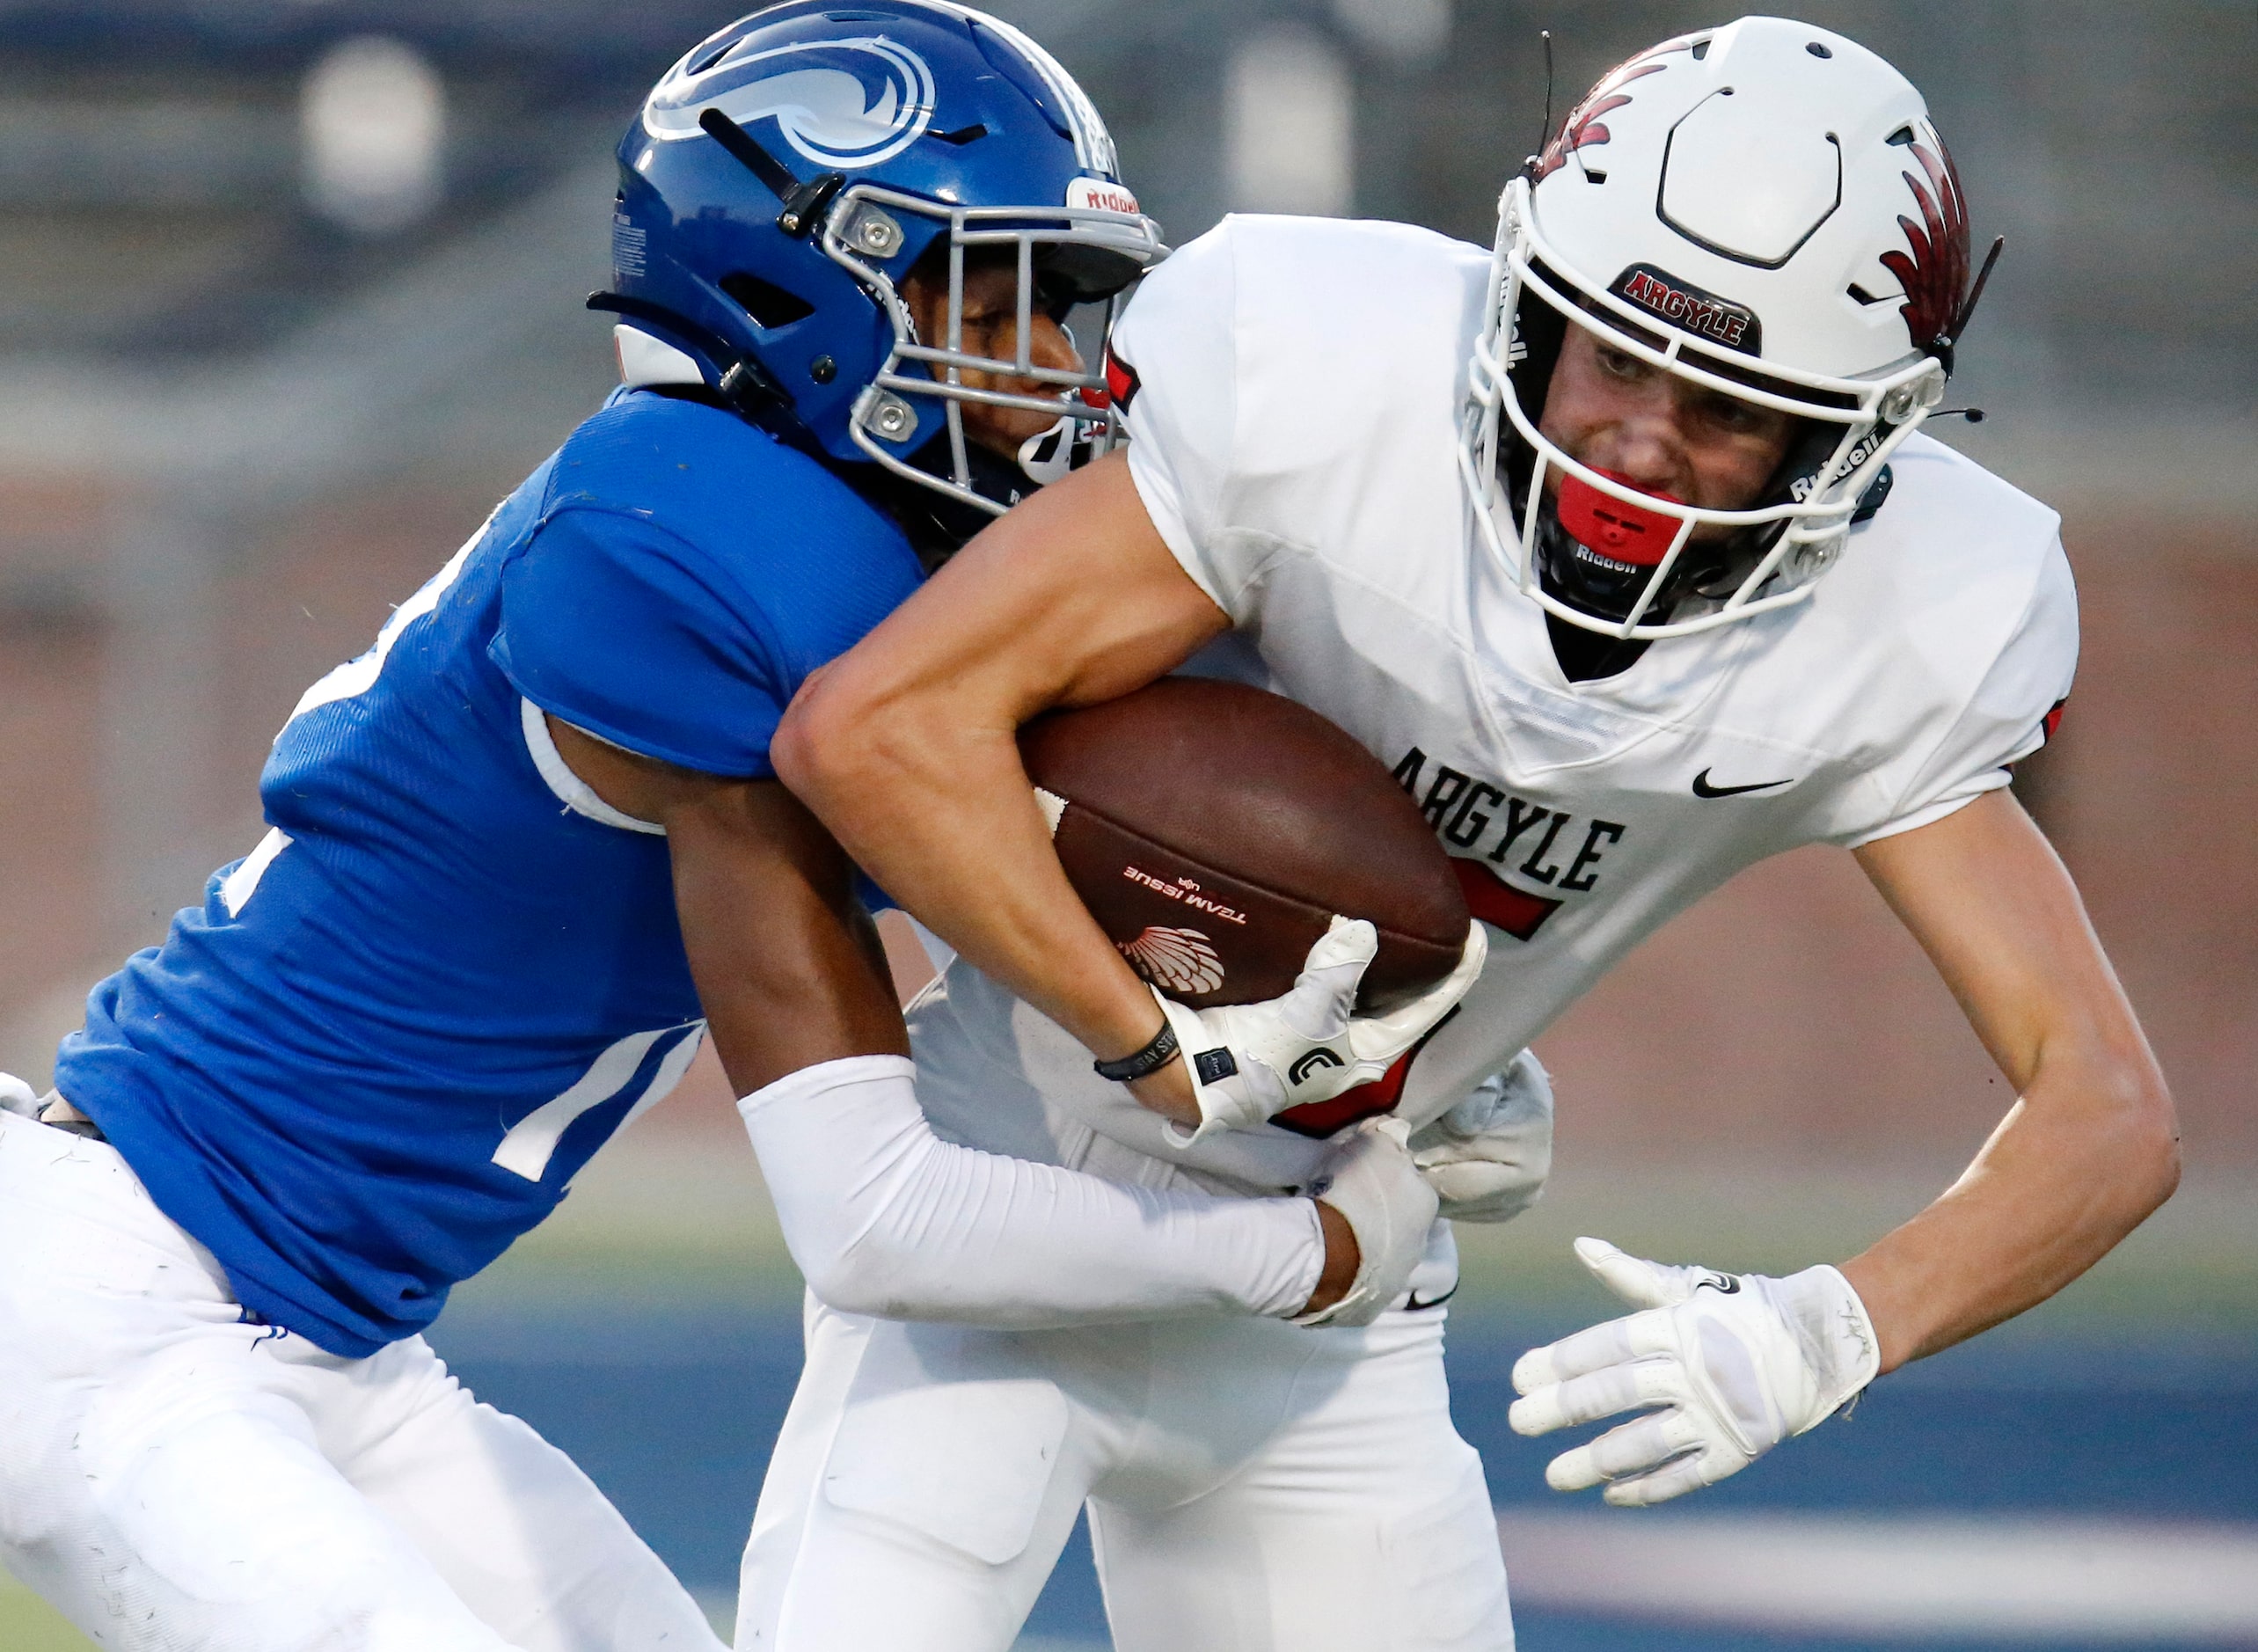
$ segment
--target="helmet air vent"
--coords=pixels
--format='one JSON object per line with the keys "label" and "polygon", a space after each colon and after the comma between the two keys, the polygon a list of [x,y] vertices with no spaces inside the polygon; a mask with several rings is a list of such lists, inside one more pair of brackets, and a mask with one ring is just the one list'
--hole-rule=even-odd
{"label": "helmet air vent", "polygon": [[760,328],[770,331],[791,325],[814,313],[815,306],[797,295],[750,272],[740,271],[723,276],[717,284],[747,312]]}

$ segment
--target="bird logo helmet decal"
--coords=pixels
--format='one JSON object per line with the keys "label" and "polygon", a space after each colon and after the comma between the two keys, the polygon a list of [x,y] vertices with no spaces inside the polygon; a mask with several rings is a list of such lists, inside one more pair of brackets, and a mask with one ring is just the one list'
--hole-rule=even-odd
{"label": "bird logo helmet decal", "polygon": [[1690,35],[1666,40],[1626,60],[1604,76],[1569,112],[1533,164],[1533,179],[1538,182],[1556,171],[1580,150],[1607,144],[1611,135],[1601,118],[1633,101],[1622,89],[1631,82],[1665,69],[1669,65],[1658,60],[1671,53],[1692,49],[1697,38]]}
{"label": "bird logo helmet decal", "polygon": [[794,43],[748,53],[727,52],[712,62],[680,64],[655,87],[643,111],[643,127],[654,137],[666,142],[700,136],[699,116],[710,107],[742,127],[772,116],[786,142],[800,156],[825,169],[876,166],[902,152],[929,128],[936,96],[932,70],[918,55],[891,40],[874,36]]}
{"label": "bird logo helmet decal", "polygon": [[1940,140],[1933,150],[1910,136],[1904,144],[1922,171],[1918,178],[1911,170],[1902,174],[1922,216],[1918,223],[1901,214],[1897,221],[1907,238],[1909,249],[1884,252],[1879,259],[1901,283],[1905,299],[1901,311],[1915,347],[1926,349],[1949,336],[1962,322],[1970,267],[1969,230],[1966,203],[1955,166]]}

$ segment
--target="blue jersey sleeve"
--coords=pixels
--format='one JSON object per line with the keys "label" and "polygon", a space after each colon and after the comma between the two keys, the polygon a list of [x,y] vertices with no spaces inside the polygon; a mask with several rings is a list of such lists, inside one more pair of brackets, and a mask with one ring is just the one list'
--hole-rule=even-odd
{"label": "blue jersey sleeve", "polygon": [[521,695],[551,713],[628,749],[685,767],[732,777],[769,777],[768,743],[792,696],[811,671],[851,646],[916,588],[922,573],[901,530],[838,479],[729,413],[646,393],[625,393],[585,423],[559,454],[541,519],[501,573],[500,627],[488,652]]}
{"label": "blue jersey sleeve", "polygon": [[502,627],[491,652],[518,692],[546,711],[616,745],[686,768],[738,777],[767,776],[769,742],[800,676],[778,647],[760,607],[702,552],[654,523],[607,509],[579,508],[551,515],[502,575]]}

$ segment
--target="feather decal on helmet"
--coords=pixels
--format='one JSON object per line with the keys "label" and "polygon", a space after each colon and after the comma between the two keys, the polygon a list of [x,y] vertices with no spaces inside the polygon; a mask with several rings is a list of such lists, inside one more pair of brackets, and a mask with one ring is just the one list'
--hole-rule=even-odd
{"label": "feather decal on helmet", "polygon": [[1968,279],[1970,252],[1966,203],[1955,164],[1940,143],[1933,150],[1917,141],[1909,145],[1926,179],[1909,172],[1903,174],[1922,215],[1920,224],[1902,215],[1897,218],[1911,250],[1884,252],[1880,260],[1901,283],[1906,302],[1901,306],[1914,347],[1926,351],[1941,343],[1948,350]]}
{"label": "feather decal on helmet", "polygon": [[1531,181],[1540,181],[1559,169],[1576,150],[1608,143],[1611,135],[1601,117],[1629,104],[1633,99],[1619,89],[1633,81],[1662,70],[1669,65],[1656,60],[1671,52],[1687,50],[1695,43],[1692,36],[1670,40],[1626,60],[1606,73],[1567,114],[1560,130],[1546,146],[1534,168]]}

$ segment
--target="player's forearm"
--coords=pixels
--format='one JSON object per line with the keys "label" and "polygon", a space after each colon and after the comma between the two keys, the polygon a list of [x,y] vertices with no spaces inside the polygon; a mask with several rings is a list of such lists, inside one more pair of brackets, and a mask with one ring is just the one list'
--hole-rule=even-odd
{"label": "player's forearm", "polygon": [[887,891],[968,960],[1102,1054],[1113,1057],[1137,1049],[1158,1029],[1159,1014],[1150,996],[1076,897],[1049,844],[1048,830],[1019,757],[1012,726],[990,714],[983,727],[944,697],[844,707],[810,697],[776,745],[778,773],[827,824],[849,852]]}
{"label": "player's forearm", "polygon": [[1224,626],[1226,618],[1183,572],[1151,524],[1122,457],[1115,454],[1040,492],[986,530],[865,640],[807,682],[787,711],[771,748],[777,771],[893,895],[982,970],[1109,1058],[1140,1049],[1159,1028],[1156,1006],[1073,895],[1054,854],[1015,746],[1019,725],[1052,706],[1112,699],[1171,669]]}
{"label": "player's forearm", "polygon": [[[1317,1206],[1306,1199],[1227,1199],[1121,1186],[1085,1174],[976,1151],[937,1139],[916,1102],[910,1064],[902,1058],[872,1057],[827,1063],[774,1083],[740,1103],[793,1255],[817,1297],[846,1312],[1020,1328],[1224,1312],[1284,1317],[1337,1298],[1348,1282],[1338,1267],[1325,1274],[1328,1247]],[[1356,1243],[1343,1231],[1332,1244],[1348,1276],[1355,1273]]]}
{"label": "player's forearm", "polygon": [[2079,1276],[2168,1196],[2177,1181],[2176,1124],[2166,1084],[2062,863],[2009,792],[1999,789],[1935,822],[1860,849],[1860,863],[1926,952],[2021,1099],[1961,1180],[1934,1206],[1843,1268],[1867,1305],[1882,1342],[1882,1370],[1951,1345],[2035,1305]]}
{"label": "player's forearm", "polygon": [[1870,1313],[1880,1340],[1882,1371],[1950,1346],[2044,1301],[2093,1266],[2172,1194],[2179,1175],[2176,1124],[2162,1078],[2143,1052],[2116,1055],[2086,1052],[2042,1064],[2039,1073],[1962,1178],[1932,1206],[1842,1268]]}

